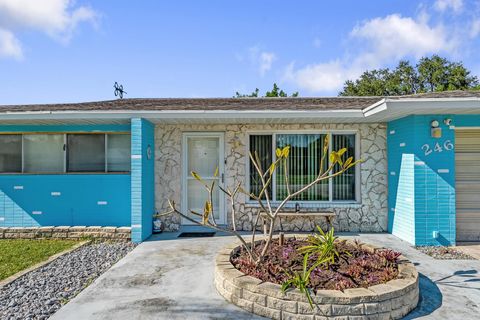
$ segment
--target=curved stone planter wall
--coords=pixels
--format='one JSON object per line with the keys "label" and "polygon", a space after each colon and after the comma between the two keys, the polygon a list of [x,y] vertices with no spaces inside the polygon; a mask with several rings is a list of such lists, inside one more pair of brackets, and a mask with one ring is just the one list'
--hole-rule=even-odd
{"label": "curved stone planter wall", "polygon": [[311,309],[305,296],[296,289],[282,294],[280,285],[262,281],[244,274],[235,268],[230,262],[230,254],[239,244],[235,244],[220,251],[217,256],[215,264],[215,285],[219,293],[227,300],[248,311],[258,315],[274,319],[307,319],[311,320],[336,319],[350,319],[400,319],[416,307],[419,297],[418,273],[412,263],[406,260],[402,255],[399,259],[399,278],[386,283],[366,288],[347,289],[343,291],[333,290],[322,290],[312,297],[316,304],[315,310]]}

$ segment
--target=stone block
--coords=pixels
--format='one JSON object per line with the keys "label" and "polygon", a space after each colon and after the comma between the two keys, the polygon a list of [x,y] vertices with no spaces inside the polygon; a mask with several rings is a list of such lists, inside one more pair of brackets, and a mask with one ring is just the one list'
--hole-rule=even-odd
{"label": "stone block", "polygon": [[101,232],[103,228],[100,226],[90,226],[86,227],[85,231],[88,232],[96,233]]}
{"label": "stone block", "polygon": [[341,291],[337,290],[318,290],[316,295],[312,295],[313,300],[318,304],[326,304],[330,303],[341,304],[348,304],[351,302],[350,298],[346,294]]}
{"label": "stone block", "polygon": [[131,233],[131,228],[129,227],[120,227],[116,228],[116,233]]}
{"label": "stone block", "polygon": [[329,304],[314,304],[313,310],[309,303],[303,302],[297,302],[297,312],[300,314],[312,314],[320,316],[326,316],[324,317],[331,316],[332,314],[331,305]]}
{"label": "stone block", "polygon": [[39,232],[38,234],[37,232],[37,237],[40,238],[51,238],[53,233],[51,232]]}
{"label": "stone block", "polygon": [[316,316],[312,315],[300,314],[295,314],[284,311],[282,311],[282,320],[314,320]]}
{"label": "stone block", "polygon": [[378,301],[383,301],[389,299],[391,299],[398,296],[397,289],[396,287],[393,287],[387,284],[378,284],[380,285],[376,285],[369,287],[369,290],[372,291],[378,295]]}
{"label": "stone block", "polygon": [[266,295],[272,297],[280,299],[284,299],[286,297],[284,293],[281,291],[281,287],[280,285],[268,282],[264,282],[255,287],[255,293],[258,293]]}
{"label": "stone block", "polygon": [[266,306],[267,304],[267,297],[264,295],[252,292],[247,290],[243,287],[242,296],[245,299],[249,301],[251,301],[258,304],[262,306]]}
{"label": "stone block", "polygon": [[220,295],[225,299],[230,302],[231,302],[232,298],[232,293],[226,291],[223,285],[223,281],[220,282],[216,280],[214,282],[215,287]]}
{"label": "stone block", "polygon": [[131,238],[131,234],[129,233],[116,233],[112,236],[109,236],[111,235],[107,233],[108,237],[110,237],[116,239],[127,240]]}
{"label": "stone block", "polygon": [[267,307],[273,309],[285,311],[293,313],[297,313],[297,303],[296,301],[292,301],[274,298],[269,296],[267,296]]}
{"label": "stone block", "polygon": [[66,232],[53,232],[52,234],[52,238],[66,238],[68,237],[68,233]]}
{"label": "stone block", "polygon": [[244,275],[244,276],[233,278],[233,283],[238,286],[248,290],[252,292],[252,293],[255,292],[257,286],[261,284],[262,282],[261,280],[250,276]]}
{"label": "stone block", "polygon": [[231,266],[230,259],[230,255],[222,254],[218,254],[215,258],[215,264],[230,264]]}
{"label": "stone block", "polygon": [[253,302],[239,297],[235,295],[234,294],[231,298],[231,302],[240,307],[250,312],[253,312]]}
{"label": "stone block", "polygon": [[103,227],[102,230],[102,232],[107,233],[116,233],[117,231],[117,227]]}
{"label": "stone block", "polygon": [[331,307],[333,316],[342,316],[346,315],[350,316],[357,315],[362,315],[365,313],[363,304],[332,304]]}
{"label": "stone block", "polygon": [[222,287],[224,287],[226,291],[231,293],[235,296],[242,298],[242,291],[243,289],[233,284],[230,280],[226,279],[225,280]]}
{"label": "stone block", "polygon": [[388,286],[390,286],[394,288],[395,289],[398,296],[402,295],[410,291],[415,288],[416,284],[416,279],[414,278],[409,278],[405,279],[395,279],[388,282]]}
{"label": "stone block", "polygon": [[72,226],[69,230],[69,232],[82,232],[86,230],[86,226]]}
{"label": "stone block", "polygon": [[281,311],[279,310],[273,309],[259,305],[254,303],[253,306],[253,313],[267,318],[280,320],[281,318]]}
{"label": "stone block", "polygon": [[402,307],[394,309],[391,311],[390,316],[393,319],[398,319],[402,318],[410,312],[410,307],[408,306],[402,306]]}
{"label": "stone block", "polygon": [[372,302],[377,300],[377,294],[365,288],[355,288],[351,289],[347,289],[342,292],[349,298],[351,303],[355,303]]}

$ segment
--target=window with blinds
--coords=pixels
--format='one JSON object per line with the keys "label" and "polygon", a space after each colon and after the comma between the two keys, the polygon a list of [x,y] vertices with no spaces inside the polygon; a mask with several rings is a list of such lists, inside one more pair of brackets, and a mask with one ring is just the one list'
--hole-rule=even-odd
{"label": "window with blinds", "polygon": [[[264,173],[268,169],[272,162],[272,135],[250,135],[250,151],[253,156],[258,155],[261,168]],[[262,189],[262,184],[257,170],[250,161],[250,192],[258,196]],[[267,190],[270,200],[272,196],[271,188]]]}
{"label": "window with blinds", "polygon": [[[343,148],[347,148],[345,158],[351,156],[355,158],[355,134],[296,134],[281,133],[275,134],[250,135],[250,152],[257,153],[263,170],[265,171],[275,159],[275,149],[290,146],[290,151],[287,165],[289,184],[292,192],[298,190],[316,178],[320,170],[320,162],[323,155],[323,146],[327,135],[330,140],[329,153],[333,150],[337,151]],[[323,181],[293,199],[295,201],[356,201],[356,190],[355,167],[351,167],[346,173],[332,179]],[[284,167],[278,167],[275,178],[271,186],[273,190],[268,190],[270,198],[274,200],[283,200],[287,194],[284,171]],[[258,195],[262,187],[257,171],[250,160],[250,192]],[[327,156],[324,162],[324,171],[329,167]]]}

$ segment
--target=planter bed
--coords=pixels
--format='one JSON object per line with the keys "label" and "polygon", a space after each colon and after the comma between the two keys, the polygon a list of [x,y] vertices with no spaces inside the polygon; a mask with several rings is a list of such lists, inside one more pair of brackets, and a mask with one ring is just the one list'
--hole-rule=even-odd
{"label": "planter bed", "polygon": [[[278,274],[284,272],[280,267],[267,275],[261,271],[258,276],[276,281],[277,283],[262,280],[244,273],[237,269],[232,263],[238,264],[238,259],[242,250],[238,243],[220,251],[216,259],[215,268],[215,285],[218,291],[225,299],[242,308],[258,315],[274,319],[346,319],[347,315],[351,319],[397,319],[404,316],[417,306],[419,294],[418,281],[418,274],[414,266],[402,256],[398,257],[395,266],[396,271],[393,279],[380,283],[375,278],[372,285],[364,284],[342,290],[330,290],[336,282],[325,282],[326,289],[314,288],[312,296],[315,305],[314,309],[311,308],[305,295],[296,289],[290,289],[286,293],[282,293],[280,284],[283,276]],[[377,249],[369,245],[362,245],[363,250],[367,253],[372,253]],[[288,239],[285,243],[284,248],[288,248],[294,240]],[[352,242],[345,242],[346,247],[357,246]],[[273,248],[273,253],[277,249]]]}

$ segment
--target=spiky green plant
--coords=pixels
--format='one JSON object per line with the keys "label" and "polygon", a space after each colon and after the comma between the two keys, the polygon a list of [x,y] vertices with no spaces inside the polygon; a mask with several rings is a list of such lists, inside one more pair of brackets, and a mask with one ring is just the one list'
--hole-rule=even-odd
{"label": "spiky green plant", "polygon": [[339,253],[336,248],[335,244],[338,237],[334,236],[334,230],[333,226],[326,234],[318,225],[317,228],[318,232],[312,235],[307,238],[308,245],[299,248],[299,252],[306,255],[317,255],[317,264],[324,264],[328,267],[329,265],[335,262],[335,258],[339,257]]}
{"label": "spiky green plant", "polygon": [[314,308],[313,304],[313,300],[310,293],[310,289],[308,287],[310,280],[310,275],[313,270],[318,266],[318,262],[313,265],[308,269],[308,263],[309,255],[305,253],[303,261],[303,268],[301,272],[296,271],[292,274],[287,272],[288,279],[282,285],[281,289],[284,294],[289,287],[294,287],[298,289],[301,293],[305,294],[306,297],[312,309]]}

